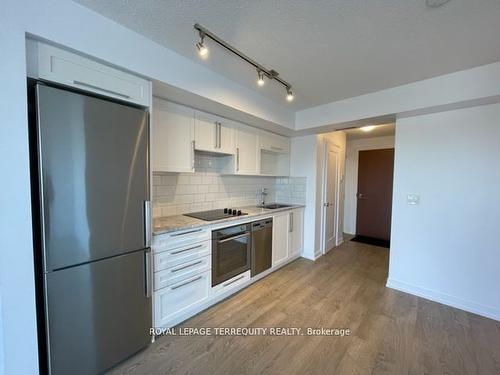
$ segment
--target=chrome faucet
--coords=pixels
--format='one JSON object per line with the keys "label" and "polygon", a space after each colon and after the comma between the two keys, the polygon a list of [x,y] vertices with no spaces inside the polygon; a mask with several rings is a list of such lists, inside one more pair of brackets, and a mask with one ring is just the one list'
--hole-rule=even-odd
{"label": "chrome faucet", "polygon": [[261,197],[261,205],[264,206],[265,206],[265,197],[268,195],[267,190],[267,189],[263,187],[262,189],[261,187],[261,193],[260,191]]}

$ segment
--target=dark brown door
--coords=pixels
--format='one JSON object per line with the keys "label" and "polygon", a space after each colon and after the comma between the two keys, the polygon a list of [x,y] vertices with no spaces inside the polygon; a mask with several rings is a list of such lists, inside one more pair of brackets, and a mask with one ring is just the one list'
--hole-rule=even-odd
{"label": "dark brown door", "polygon": [[390,240],[392,198],[393,180],[394,158],[394,149],[381,149],[377,150],[359,151],[358,178],[357,209],[356,235],[386,240]]}

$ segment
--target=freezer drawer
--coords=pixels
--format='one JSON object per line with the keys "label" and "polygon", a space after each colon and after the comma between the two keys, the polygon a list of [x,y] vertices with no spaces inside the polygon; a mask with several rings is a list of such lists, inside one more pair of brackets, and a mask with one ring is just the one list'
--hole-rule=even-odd
{"label": "freezer drawer", "polygon": [[139,251],[132,253],[45,274],[47,314],[46,318],[48,339],[50,348],[49,363],[51,374],[97,374],[118,363],[134,353],[147,346],[150,341],[149,330],[152,324],[151,298],[147,296],[146,251]]}

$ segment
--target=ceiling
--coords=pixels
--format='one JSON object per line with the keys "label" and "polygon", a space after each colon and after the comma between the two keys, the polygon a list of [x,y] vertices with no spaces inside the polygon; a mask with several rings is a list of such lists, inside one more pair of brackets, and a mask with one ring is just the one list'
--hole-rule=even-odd
{"label": "ceiling", "polygon": [[367,132],[362,130],[360,128],[345,130],[344,131],[346,134],[347,140],[351,140],[369,138],[379,137],[386,136],[395,136],[395,123],[391,123],[387,124],[378,125],[372,130]]}
{"label": "ceiling", "polygon": [[211,69],[259,92],[277,102],[286,104],[284,89],[274,82],[267,82],[263,88],[256,87],[256,70],[208,40],[209,56],[206,60],[199,59],[194,45],[199,39],[192,25],[197,22],[265,66],[276,70],[294,86],[295,101],[286,105],[298,110],[477,66],[500,61],[500,0],[452,0],[437,9],[425,6],[425,0],[211,0],[74,0],[159,43],[207,66]]}

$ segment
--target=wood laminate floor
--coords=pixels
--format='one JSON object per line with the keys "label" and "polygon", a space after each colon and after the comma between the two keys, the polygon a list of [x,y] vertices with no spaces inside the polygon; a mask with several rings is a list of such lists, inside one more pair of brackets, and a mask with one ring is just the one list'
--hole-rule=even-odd
{"label": "wood laminate floor", "polygon": [[235,295],[183,323],[181,327],[302,327],[349,328],[352,335],[343,337],[321,336],[210,336],[206,337],[178,336],[162,336],[148,348],[112,370],[112,374],[396,374],[500,374],[500,323],[385,287],[388,265],[388,249],[359,243],[347,242],[314,262],[299,259]]}

